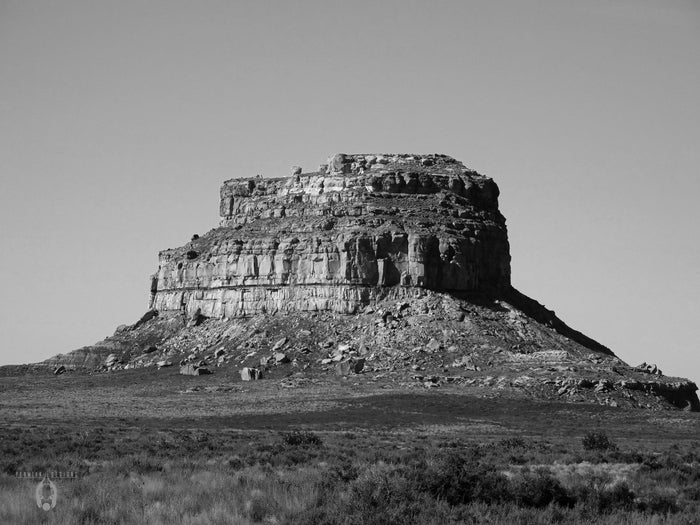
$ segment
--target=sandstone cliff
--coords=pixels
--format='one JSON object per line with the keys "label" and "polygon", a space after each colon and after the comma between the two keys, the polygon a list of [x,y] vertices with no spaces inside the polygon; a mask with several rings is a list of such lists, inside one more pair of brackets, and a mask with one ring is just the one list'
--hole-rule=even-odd
{"label": "sandstone cliff", "polygon": [[500,294],[510,286],[510,261],[505,220],[498,210],[498,188],[492,180],[480,175],[451,158],[441,155],[335,155],[320,171],[276,179],[228,180],[221,189],[221,226],[181,248],[161,251],[159,269],[152,285],[152,307],[158,310],[183,310],[189,314],[199,310],[206,317],[229,318],[281,311],[309,311],[328,310],[349,314],[389,292],[398,298],[417,287],[440,291]]}

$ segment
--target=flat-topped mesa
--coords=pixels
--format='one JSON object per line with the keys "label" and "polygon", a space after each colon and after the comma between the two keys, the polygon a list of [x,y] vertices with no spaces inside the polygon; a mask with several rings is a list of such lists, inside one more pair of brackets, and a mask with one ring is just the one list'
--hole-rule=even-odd
{"label": "flat-topped mesa", "polygon": [[441,292],[498,295],[510,288],[510,259],[505,220],[498,210],[498,189],[493,180],[466,168],[463,164],[445,155],[373,154],[336,154],[316,172],[302,173],[300,168],[294,168],[291,176],[272,179],[255,178],[226,180],[221,189],[220,226],[182,247],[161,252],[159,269],[153,280],[151,307],[161,310],[184,310],[190,315],[198,310],[207,317],[229,318],[266,312],[330,310],[349,314],[376,300],[387,296],[408,297],[427,289]]}

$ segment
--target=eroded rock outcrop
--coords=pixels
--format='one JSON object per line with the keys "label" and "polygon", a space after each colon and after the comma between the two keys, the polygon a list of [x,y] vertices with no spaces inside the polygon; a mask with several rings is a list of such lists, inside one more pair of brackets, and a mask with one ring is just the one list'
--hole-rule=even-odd
{"label": "eroded rock outcrop", "polygon": [[152,307],[158,310],[184,310],[189,316],[198,311],[206,317],[229,318],[281,311],[308,311],[329,310],[341,313],[353,313],[363,306],[384,297],[410,295],[413,288],[460,293],[501,294],[510,287],[510,259],[505,220],[498,210],[498,189],[493,180],[466,168],[462,163],[443,155],[337,155],[330,157],[326,170],[276,179],[234,179],[225,182],[221,190],[221,226],[182,247],[161,252],[159,268],[152,285]]}

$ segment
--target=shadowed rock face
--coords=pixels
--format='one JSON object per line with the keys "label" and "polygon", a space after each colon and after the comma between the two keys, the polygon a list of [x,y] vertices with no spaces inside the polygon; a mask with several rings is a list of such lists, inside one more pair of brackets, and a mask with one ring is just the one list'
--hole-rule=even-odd
{"label": "shadowed rock face", "polygon": [[206,317],[229,318],[281,311],[311,311],[326,310],[352,314],[363,306],[387,296],[409,296],[418,288],[455,293],[501,294],[510,287],[510,259],[505,220],[498,210],[498,188],[492,180],[464,167],[462,163],[443,155],[337,155],[332,156],[317,172],[296,174],[280,179],[232,179],[221,187],[220,227],[182,247],[161,252],[159,268],[152,285],[152,307],[159,310],[183,310],[190,315],[199,309]]}

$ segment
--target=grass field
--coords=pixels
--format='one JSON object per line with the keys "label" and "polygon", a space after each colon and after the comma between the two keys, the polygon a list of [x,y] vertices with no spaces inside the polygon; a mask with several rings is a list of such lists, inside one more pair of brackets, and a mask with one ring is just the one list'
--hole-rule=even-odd
{"label": "grass field", "polygon": [[[279,380],[243,383],[225,375],[184,377],[171,370],[145,369],[94,375],[0,377],[0,415],[4,424],[0,440],[0,524],[208,524],[287,523],[291,524],[538,523],[700,523],[700,414],[677,411],[625,410],[595,405],[531,401],[510,391],[483,390],[452,386],[429,390],[410,384],[383,382],[361,374],[349,380],[326,378],[289,383]],[[47,513],[36,506],[34,493],[37,480],[16,479],[15,471],[76,471],[77,480],[57,480],[57,506]]]}

